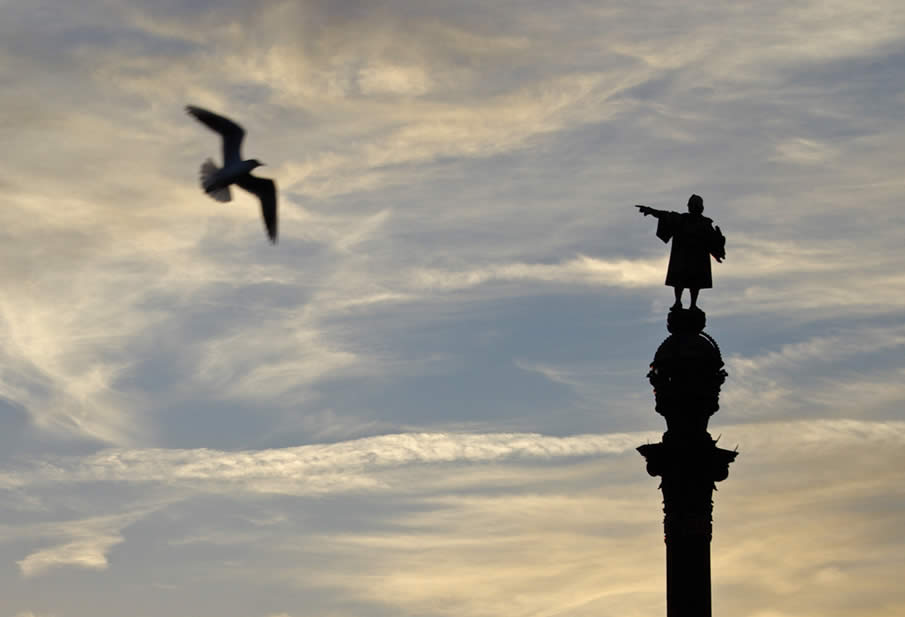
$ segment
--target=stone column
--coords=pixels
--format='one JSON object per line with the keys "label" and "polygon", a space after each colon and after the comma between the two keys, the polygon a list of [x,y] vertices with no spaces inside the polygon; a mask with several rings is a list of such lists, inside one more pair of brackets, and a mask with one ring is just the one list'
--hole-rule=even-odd
{"label": "stone column", "polygon": [[717,342],[703,331],[706,319],[702,311],[695,309],[674,309],[669,314],[667,328],[670,334],[657,350],[648,377],[654,388],[657,412],[666,418],[667,428],[660,443],[642,445],[637,449],[646,458],[648,474],[660,477],[663,496],[667,575],[667,617],[711,617],[710,558],[710,543],[712,535],[712,496],[716,482],[727,479],[729,466],[738,453],[717,447],[707,430],[709,418],[718,410],[719,390],[727,375]]}

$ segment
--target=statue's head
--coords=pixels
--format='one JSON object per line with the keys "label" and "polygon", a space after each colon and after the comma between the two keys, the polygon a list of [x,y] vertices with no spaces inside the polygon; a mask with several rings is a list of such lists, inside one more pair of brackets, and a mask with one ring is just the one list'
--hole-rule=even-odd
{"label": "statue's head", "polygon": [[703,203],[703,199],[697,194],[693,194],[689,199],[687,204],[688,210],[690,213],[698,215],[702,214],[704,209]]}

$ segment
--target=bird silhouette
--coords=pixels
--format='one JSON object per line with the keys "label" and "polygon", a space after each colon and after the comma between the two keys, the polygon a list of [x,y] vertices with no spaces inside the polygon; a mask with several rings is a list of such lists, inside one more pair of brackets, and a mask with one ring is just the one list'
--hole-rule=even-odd
{"label": "bird silhouette", "polygon": [[277,210],[276,187],[274,180],[252,176],[250,171],[264,164],[255,159],[242,160],[240,148],[246,131],[239,125],[227,118],[199,107],[188,105],[186,112],[222,137],[223,168],[218,168],[210,157],[200,166],[201,185],[205,192],[214,199],[221,202],[231,201],[230,186],[234,184],[258,197],[260,201],[263,218],[268,236],[272,244],[277,242]]}

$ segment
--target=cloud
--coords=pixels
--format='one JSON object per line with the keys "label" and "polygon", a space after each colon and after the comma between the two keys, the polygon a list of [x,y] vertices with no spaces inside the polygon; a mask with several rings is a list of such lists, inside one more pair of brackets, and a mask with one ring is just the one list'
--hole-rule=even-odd
{"label": "cloud", "polygon": [[[732,419],[814,415],[841,415],[861,417],[888,417],[902,400],[903,394],[899,385],[905,367],[893,351],[905,345],[905,332],[900,326],[880,327],[846,328],[835,334],[817,336],[804,341],[781,345],[778,350],[751,357],[729,354],[725,361],[730,375],[722,396],[722,406]],[[868,374],[862,367],[866,364],[872,367]],[[845,401],[845,407],[840,409],[840,401]]]}
{"label": "cloud", "polygon": [[666,263],[664,259],[638,261],[620,260],[604,260],[581,255],[561,264],[528,264],[522,263],[502,264],[464,272],[454,272],[423,269],[414,271],[411,276],[416,288],[444,291],[466,289],[493,282],[518,282],[551,283],[588,285],[592,284],[625,287],[637,287],[661,282]]}
{"label": "cloud", "polygon": [[624,434],[553,437],[534,434],[490,434],[415,433],[378,436],[336,443],[265,450],[232,452],[203,449],[178,450],[152,449],[110,449],[91,456],[48,461],[19,477],[19,486],[80,482],[152,483],[183,486],[218,492],[268,492],[308,495],[387,488],[375,471],[405,465],[467,462],[474,463],[511,459],[551,459],[619,454],[635,447],[641,435]]}
{"label": "cloud", "polygon": [[33,523],[0,530],[0,538],[9,542],[11,534],[23,538],[63,541],[32,552],[17,562],[20,570],[26,578],[44,574],[52,569],[63,567],[72,567],[96,570],[105,570],[109,566],[107,555],[112,548],[125,540],[120,531],[125,527],[148,514],[149,510],[145,508],[124,513],[108,514],[55,523]]}
{"label": "cloud", "polygon": [[24,559],[18,562],[20,569],[24,576],[29,577],[41,574],[52,568],[64,566],[80,567],[89,569],[104,570],[108,565],[106,554],[111,547],[121,542],[123,538],[116,536],[110,537],[100,537],[87,541],[74,542],[56,546],[30,554]]}
{"label": "cloud", "polygon": [[[538,461],[623,454],[632,451],[641,443],[659,439],[659,432],[639,432],[557,437],[534,434],[413,433],[384,435],[334,443],[272,449],[229,452],[206,449],[109,449],[84,457],[60,457],[7,473],[7,486],[34,487],[63,484],[103,482],[122,483],[154,483],[163,486],[185,486],[217,492],[271,492],[304,495],[350,491],[390,489],[376,473],[400,467],[442,464]],[[755,447],[779,447],[775,440],[784,433],[794,434],[799,445],[835,446],[866,441],[897,443],[905,440],[905,425],[901,422],[879,422],[839,419],[756,425],[725,426],[724,431],[742,431]]]}

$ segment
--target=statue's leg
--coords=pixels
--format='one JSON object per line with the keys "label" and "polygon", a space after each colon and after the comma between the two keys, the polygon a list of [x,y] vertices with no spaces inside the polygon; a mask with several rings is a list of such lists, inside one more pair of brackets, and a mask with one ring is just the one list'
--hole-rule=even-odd
{"label": "statue's leg", "polygon": [[675,301],[674,305],[670,308],[677,309],[682,308],[682,303],[681,298],[684,288],[680,287],[674,287]]}
{"label": "statue's leg", "polygon": [[690,288],[691,306],[692,309],[697,308],[696,304],[699,292],[699,288]]}

